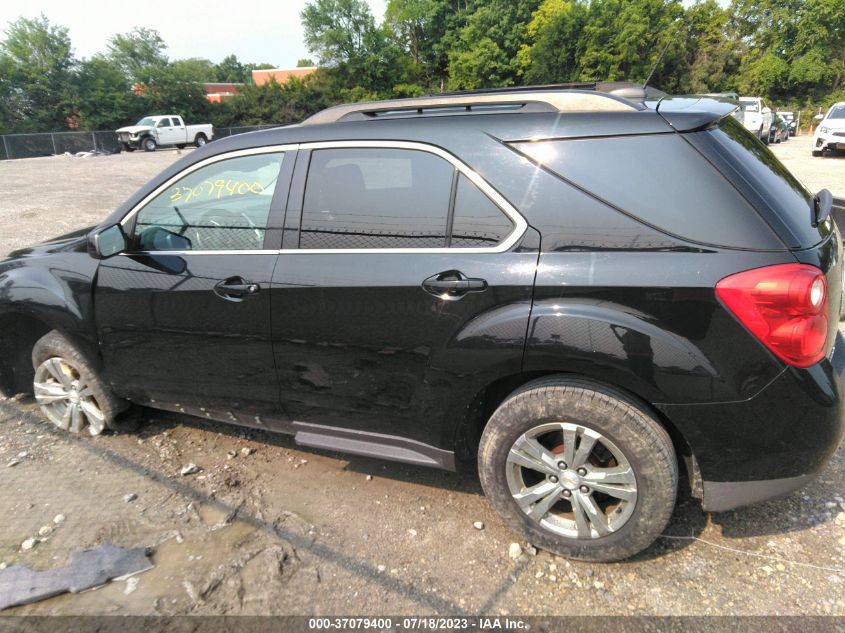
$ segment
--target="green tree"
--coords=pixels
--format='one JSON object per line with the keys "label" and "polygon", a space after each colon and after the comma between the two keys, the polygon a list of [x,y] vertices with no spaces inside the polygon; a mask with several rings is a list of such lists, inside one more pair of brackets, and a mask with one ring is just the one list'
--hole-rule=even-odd
{"label": "green tree", "polygon": [[449,61],[448,53],[466,20],[466,0],[388,0],[385,15],[385,23],[391,31],[393,38],[410,59],[413,78],[424,84],[444,87]]}
{"label": "green tree", "polygon": [[0,110],[5,130],[22,131],[52,131],[66,128],[66,119],[73,114],[74,70],[76,63],[71,51],[71,42],[66,28],[54,25],[43,15],[33,19],[21,18],[9,24],[6,30],[6,37],[0,44],[0,68],[2,75],[0,90],[4,103]]}
{"label": "green tree", "polygon": [[720,92],[732,91],[736,89],[734,77],[741,57],[740,53],[746,47],[730,31],[730,13],[714,0],[703,0],[687,8],[685,19],[687,34],[687,56],[689,68],[688,81],[685,90],[695,93]]}
{"label": "green tree", "polygon": [[152,76],[161,70],[169,61],[165,54],[166,46],[158,31],[141,27],[137,27],[125,34],[116,34],[107,42],[107,56],[119,65],[127,79],[138,84],[149,84]]}
{"label": "green tree", "polygon": [[682,32],[682,18],[684,11],[679,0],[593,0],[589,5],[587,21],[582,34],[583,41],[581,57],[581,79],[588,80],[629,81],[644,82],[668,42],[668,48],[652,79],[652,84],[668,91],[675,91],[683,84],[684,62],[684,50]]}
{"label": "green tree", "polygon": [[91,130],[114,129],[136,119],[140,114],[141,100],[133,94],[131,85],[118,65],[112,60],[102,55],[97,55],[92,58],[81,62],[77,80],[78,91],[77,110],[80,128]]}
{"label": "green tree", "polygon": [[214,81],[219,82],[223,82],[246,83],[249,74],[244,65],[238,59],[236,55],[230,54],[225,57],[218,63],[214,66],[213,71]]}
{"label": "green tree", "polygon": [[339,89],[359,88],[374,93],[388,95],[394,86],[408,77],[408,64],[402,58],[401,51],[392,39],[390,31],[385,25],[377,26],[367,4],[362,0],[315,0],[306,5],[301,14],[305,41],[310,51],[317,55],[320,65],[330,70],[328,77],[337,80]]}
{"label": "green tree", "polygon": [[580,36],[586,22],[587,8],[583,2],[562,0],[545,0],[534,13],[525,30],[525,42],[521,47],[517,56],[520,73],[524,74],[525,83],[540,84],[578,81],[580,74]]}
{"label": "green tree", "polygon": [[297,68],[308,67],[312,67],[316,65],[312,59],[308,58],[301,58],[297,61],[296,66]]}
{"label": "green tree", "polygon": [[449,53],[449,86],[455,89],[468,89],[497,86],[508,86],[517,83],[519,71],[518,53],[524,41],[524,34],[533,12],[537,10],[541,0],[476,0],[470,7],[466,24],[460,29]]}

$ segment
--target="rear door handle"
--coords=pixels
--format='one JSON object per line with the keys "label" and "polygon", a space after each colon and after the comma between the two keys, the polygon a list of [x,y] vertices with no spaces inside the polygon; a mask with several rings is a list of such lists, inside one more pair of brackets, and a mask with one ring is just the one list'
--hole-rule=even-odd
{"label": "rear door handle", "polygon": [[471,292],[482,292],[487,289],[488,284],[485,279],[475,278],[469,278],[459,271],[453,270],[438,273],[424,280],[422,284],[423,289],[433,295],[445,300],[456,300]]}
{"label": "rear door handle", "polygon": [[260,284],[247,281],[240,277],[231,277],[222,281],[215,285],[214,290],[215,294],[226,300],[235,301],[240,301],[245,297],[260,293]]}

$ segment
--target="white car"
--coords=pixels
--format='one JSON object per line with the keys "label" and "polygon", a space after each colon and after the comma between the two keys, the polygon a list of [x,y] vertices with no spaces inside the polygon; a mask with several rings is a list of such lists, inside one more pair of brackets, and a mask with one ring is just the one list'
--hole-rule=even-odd
{"label": "white car", "polygon": [[189,144],[193,144],[199,147],[204,145],[213,138],[213,126],[209,124],[201,124],[186,126],[182,118],[177,115],[157,115],[144,117],[133,126],[126,126],[115,131],[125,151],[133,151],[139,148],[149,151],[154,151],[159,145],[173,145],[182,148]]}
{"label": "white car", "polygon": [[813,156],[821,156],[825,149],[845,151],[845,102],[837,102],[829,109],[824,117],[820,121],[813,138],[812,152]]}
{"label": "white car", "polygon": [[738,100],[740,104],[740,108],[743,116],[742,121],[743,125],[763,142],[768,144],[770,129],[773,122],[773,113],[770,107],[766,105],[761,97],[741,96]]}

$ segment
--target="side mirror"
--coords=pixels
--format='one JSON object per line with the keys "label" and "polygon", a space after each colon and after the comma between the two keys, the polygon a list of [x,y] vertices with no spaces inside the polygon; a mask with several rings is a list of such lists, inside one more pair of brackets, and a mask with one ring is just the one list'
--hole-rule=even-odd
{"label": "side mirror", "polygon": [[127,239],[120,224],[115,224],[103,229],[97,230],[89,234],[88,239],[88,251],[91,256],[97,259],[105,259],[120,253],[126,249],[127,245]]}
{"label": "side mirror", "polygon": [[824,115],[820,114],[818,114],[813,117],[816,121],[820,121],[824,119]]}

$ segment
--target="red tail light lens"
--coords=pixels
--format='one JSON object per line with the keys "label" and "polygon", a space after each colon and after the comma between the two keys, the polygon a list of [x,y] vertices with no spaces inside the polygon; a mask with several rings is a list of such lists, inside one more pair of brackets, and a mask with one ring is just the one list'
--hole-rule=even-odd
{"label": "red tail light lens", "polygon": [[747,328],[777,356],[791,365],[799,367],[810,366],[823,358],[828,331],[828,296],[826,280],[822,272],[813,266],[801,264],[782,264],[746,271],[724,278],[716,284],[716,293],[720,300],[739,320]]}

